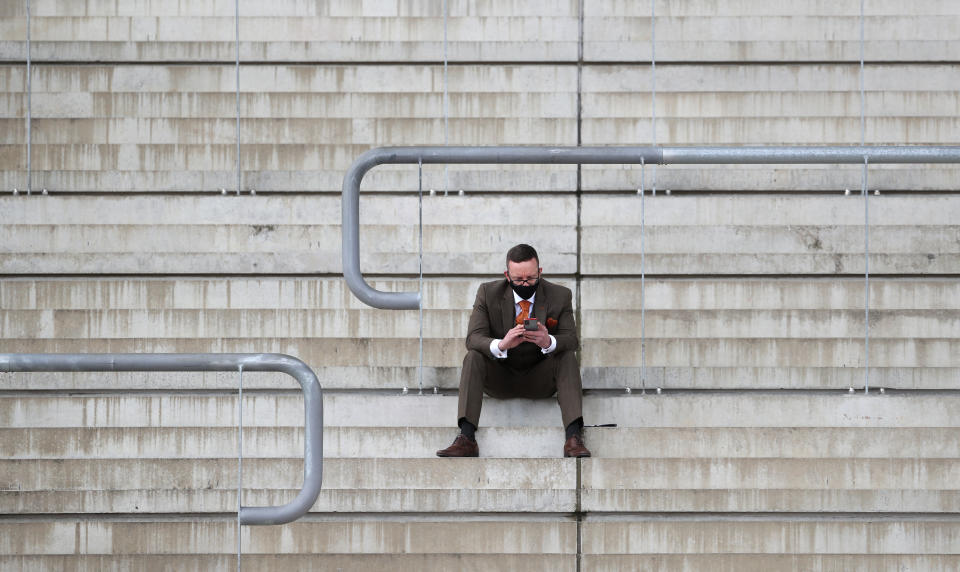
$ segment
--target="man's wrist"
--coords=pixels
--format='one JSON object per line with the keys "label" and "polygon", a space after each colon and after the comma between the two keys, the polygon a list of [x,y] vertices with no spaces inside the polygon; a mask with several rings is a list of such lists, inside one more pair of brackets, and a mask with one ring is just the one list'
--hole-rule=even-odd
{"label": "man's wrist", "polygon": [[498,359],[502,359],[506,358],[506,350],[502,350],[500,347],[500,343],[502,343],[503,339],[492,339],[490,346],[490,351],[493,357]]}
{"label": "man's wrist", "polygon": [[549,343],[548,346],[541,348],[541,352],[545,354],[551,353],[555,351],[557,342],[555,336],[549,335],[548,339]]}

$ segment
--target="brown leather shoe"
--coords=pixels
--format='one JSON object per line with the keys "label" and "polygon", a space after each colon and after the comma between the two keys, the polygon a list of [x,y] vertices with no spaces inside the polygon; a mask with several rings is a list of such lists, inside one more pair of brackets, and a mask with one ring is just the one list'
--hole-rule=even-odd
{"label": "brown leather shoe", "polygon": [[575,457],[579,458],[586,457],[591,457],[591,453],[585,446],[582,436],[577,433],[565,441],[564,448],[564,457]]}
{"label": "brown leather shoe", "polygon": [[437,457],[479,457],[479,449],[478,444],[475,440],[471,440],[462,434],[458,434],[451,446],[436,452]]}

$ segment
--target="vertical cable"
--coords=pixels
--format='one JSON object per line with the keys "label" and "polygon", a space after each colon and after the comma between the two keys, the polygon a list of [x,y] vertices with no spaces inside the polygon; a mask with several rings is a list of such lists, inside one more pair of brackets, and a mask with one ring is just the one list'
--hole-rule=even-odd
{"label": "vertical cable", "polygon": [[645,191],[644,186],[645,164],[643,157],[641,157],[641,183],[640,192],[641,202],[640,206],[641,214],[640,239],[641,253],[640,267],[641,277],[641,366],[640,370],[641,392],[645,394],[646,365],[645,344],[645,296],[646,292],[645,285],[645,210],[644,199]]}
{"label": "vertical cable", "polygon": [[32,190],[32,139],[31,135],[32,125],[32,106],[31,102],[32,96],[31,65],[31,13],[30,0],[26,0],[27,18],[26,74],[27,76],[27,182],[26,186],[28,195],[30,195]]}
{"label": "vertical cable", "polygon": [[868,158],[865,154],[862,175],[862,191],[864,198],[865,244],[865,365],[865,393],[869,393],[869,371],[870,367],[869,356],[869,352],[870,300],[869,263],[869,193],[867,188],[868,168]]}
{"label": "vertical cable", "polygon": [[[868,158],[865,154],[862,175],[862,193],[864,198],[865,264],[865,343],[864,366],[865,371],[864,384],[865,394],[869,392],[869,301],[870,297],[869,280],[869,193],[867,189],[868,165]],[[860,137],[861,147],[865,147],[865,89],[864,66],[865,21],[864,10],[864,0],[860,1],[860,61],[859,76],[860,98]]]}
{"label": "vertical cable", "polygon": [[[652,146],[656,147],[657,143],[656,128],[656,84],[655,31],[655,6],[656,0],[651,0],[651,97],[652,101],[651,128]],[[652,191],[652,196],[656,196],[657,180],[657,167],[654,163],[652,175],[653,180]]]}
{"label": "vertical cable", "polygon": [[423,283],[423,196],[422,173],[422,157],[418,161],[418,248],[419,282],[419,350],[418,385],[420,396],[423,392]]}
{"label": "vertical cable", "polygon": [[865,116],[864,63],[864,0],[861,0],[860,5],[860,59],[859,76],[860,98],[860,138],[861,146],[865,146]]}
{"label": "vertical cable", "polygon": [[[447,0],[443,0],[443,26],[444,30],[443,49],[443,83],[444,87],[443,102],[444,128],[444,146],[449,145],[449,102],[448,79],[448,4]],[[444,164],[444,191],[445,197],[448,193],[449,187],[449,168],[448,164]]]}
{"label": "vertical cable", "polygon": [[236,160],[237,182],[236,192],[239,197],[241,190],[240,141],[240,70],[239,15],[239,0],[235,0],[235,16],[236,50],[236,131],[237,140],[236,147]]}
{"label": "vertical cable", "polygon": [[242,474],[243,426],[243,366],[241,363],[238,367],[239,372],[238,395],[238,478],[237,501],[237,571],[240,572],[241,568],[241,559],[242,555],[241,544],[242,538],[241,534],[242,530],[241,527],[240,514],[242,506],[241,500],[242,496]]}

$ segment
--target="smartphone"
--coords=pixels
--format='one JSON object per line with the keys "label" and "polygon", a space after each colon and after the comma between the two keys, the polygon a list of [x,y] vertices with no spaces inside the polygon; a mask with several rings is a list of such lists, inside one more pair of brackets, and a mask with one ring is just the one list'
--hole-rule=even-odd
{"label": "smartphone", "polygon": [[538,330],[539,324],[537,318],[525,318],[524,321],[524,329],[527,330],[534,331]]}

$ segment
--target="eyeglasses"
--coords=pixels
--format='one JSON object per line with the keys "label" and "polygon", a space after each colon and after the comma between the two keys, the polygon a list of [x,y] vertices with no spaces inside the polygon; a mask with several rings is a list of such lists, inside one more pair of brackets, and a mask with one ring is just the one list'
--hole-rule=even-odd
{"label": "eyeglasses", "polygon": [[511,277],[508,277],[511,282],[516,285],[531,285],[539,280],[539,274],[536,276],[528,277],[520,279],[515,279]]}

